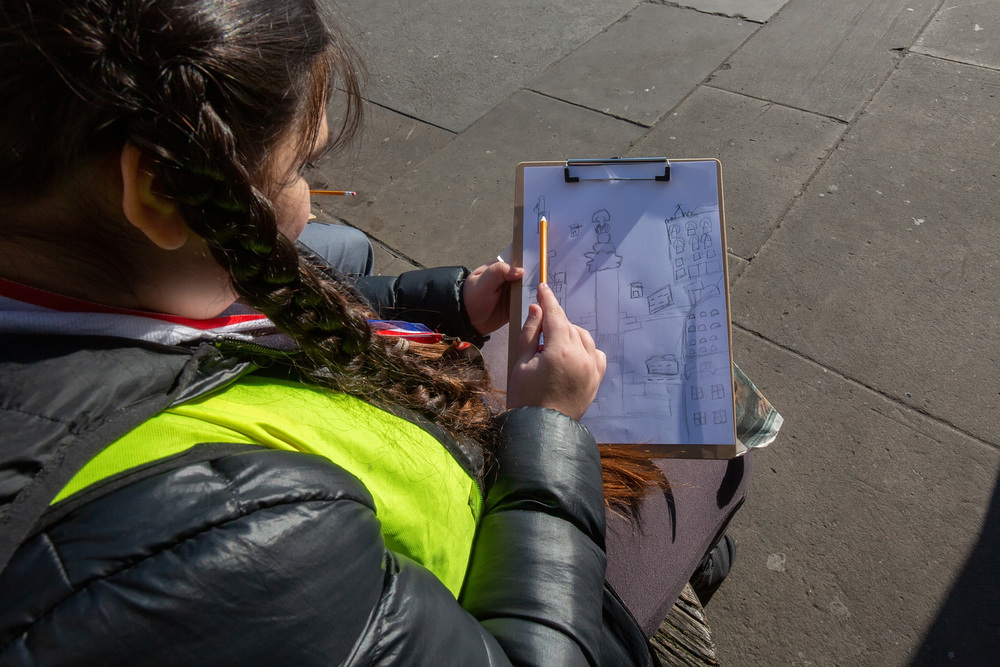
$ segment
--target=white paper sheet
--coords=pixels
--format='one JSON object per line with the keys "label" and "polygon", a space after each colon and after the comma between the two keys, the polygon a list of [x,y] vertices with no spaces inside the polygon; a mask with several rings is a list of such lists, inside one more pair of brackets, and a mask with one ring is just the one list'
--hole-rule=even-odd
{"label": "white paper sheet", "polygon": [[[726,251],[720,213],[718,162],[709,160],[671,163],[670,181],[620,180],[624,173],[593,168],[579,183],[566,183],[563,166],[527,166],[524,170],[524,205],[522,323],[534,298],[539,278],[539,221],[544,214],[548,222],[548,282],[572,322],[588,330],[608,359],[608,369],[596,399],[583,420],[600,442],[717,445],[735,445],[729,317],[726,284]],[[624,165],[628,169],[651,169],[647,166]]]}

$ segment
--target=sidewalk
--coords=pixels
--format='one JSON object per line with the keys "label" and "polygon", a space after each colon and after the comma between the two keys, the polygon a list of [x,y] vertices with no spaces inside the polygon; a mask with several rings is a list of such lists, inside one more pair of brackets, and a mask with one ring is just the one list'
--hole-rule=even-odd
{"label": "sidewalk", "polygon": [[356,152],[322,168],[326,186],[358,190],[359,197],[317,200],[323,212],[367,232],[377,247],[376,271],[389,274],[417,266],[487,262],[510,241],[515,164],[527,160],[617,156],[718,157],[724,168],[735,359],[786,418],[779,439],[757,457],[752,493],[731,531],[739,547],[735,570],[706,609],[723,665],[994,665],[1000,652],[1000,332],[997,303],[1000,283],[1000,3],[929,0],[691,0],[680,3],[627,0],[443,0],[422,3],[338,1],[371,69],[369,128]]}

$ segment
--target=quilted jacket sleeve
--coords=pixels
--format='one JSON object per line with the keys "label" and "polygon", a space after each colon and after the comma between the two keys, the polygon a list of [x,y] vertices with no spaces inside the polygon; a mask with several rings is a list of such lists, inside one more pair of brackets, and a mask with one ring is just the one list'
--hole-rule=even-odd
{"label": "quilted jacket sleeve", "polygon": [[494,474],[489,482],[483,517],[460,602],[494,635],[514,664],[574,665],[597,664],[600,645],[602,593],[605,569],[605,519],[599,453],[592,436],[582,425],[557,411],[526,407],[500,416],[502,443],[494,463]]}
{"label": "quilted jacket sleeve", "polygon": [[439,332],[480,345],[486,340],[472,325],[467,316],[462,299],[462,289],[469,272],[464,266],[415,270],[403,273],[398,276],[366,276],[353,279],[356,288],[383,319],[396,319],[423,324]]}
{"label": "quilted jacket sleeve", "polygon": [[[128,484],[77,507],[24,544],[0,577],[0,666],[28,664],[114,664],[433,665],[580,664],[593,659],[601,608],[603,514],[600,510],[600,470],[583,450],[597,451],[583,428],[559,414],[530,408],[508,415],[504,432],[511,441],[497,462],[502,466],[487,497],[484,521],[463,599],[469,614],[427,569],[384,548],[372,498],[358,479],[320,457],[272,450],[254,451],[191,464]],[[547,454],[518,458],[535,449],[542,441]],[[514,442],[522,432],[530,441]]]}

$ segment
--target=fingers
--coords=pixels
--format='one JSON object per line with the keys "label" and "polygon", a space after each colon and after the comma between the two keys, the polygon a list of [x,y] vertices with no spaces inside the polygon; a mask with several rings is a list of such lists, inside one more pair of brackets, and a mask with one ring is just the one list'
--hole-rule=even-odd
{"label": "fingers", "polygon": [[542,331],[542,325],[544,318],[542,309],[536,304],[529,305],[528,314],[519,336],[518,347],[519,353],[522,360],[528,359],[537,352]]}
{"label": "fingers", "polygon": [[607,362],[605,353],[597,348],[595,355],[596,360],[599,373],[599,378],[603,378],[605,374],[607,367]]}
{"label": "fingers", "polygon": [[581,342],[587,353],[593,355],[596,350],[596,344],[590,332],[578,326],[574,326],[577,334]]}
{"label": "fingers", "polygon": [[469,279],[484,281],[489,289],[496,289],[501,287],[504,283],[518,280],[524,275],[524,269],[519,267],[515,267],[506,262],[498,260],[490,264],[482,265],[470,273]]}
{"label": "fingers", "polygon": [[516,267],[506,262],[498,261],[488,265],[489,269],[495,272],[501,277],[503,281],[512,282],[520,279],[524,274],[524,269],[521,267]]}
{"label": "fingers", "polygon": [[555,342],[574,337],[570,328],[574,327],[570,323],[550,287],[543,283],[538,285],[537,294],[538,303],[544,314],[544,330],[548,341]]}

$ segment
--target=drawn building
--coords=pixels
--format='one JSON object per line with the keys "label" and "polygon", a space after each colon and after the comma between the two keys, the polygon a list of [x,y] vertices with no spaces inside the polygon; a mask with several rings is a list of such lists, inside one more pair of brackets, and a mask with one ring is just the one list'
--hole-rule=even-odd
{"label": "drawn building", "polygon": [[[598,348],[605,352],[607,364],[606,376],[622,375],[624,358],[624,338],[619,300],[620,294],[620,281],[619,272],[623,259],[618,253],[611,234],[611,214],[605,209],[600,209],[593,214],[592,221],[595,225],[596,241],[589,252],[583,254],[588,258],[587,267],[594,281],[595,297],[595,342]],[[608,410],[613,414],[619,414],[623,411],[624,397],[620,386],[615,391],[603,384],[594,405],[597,413]]]}
{"label": "drawn building", "polygon": [[683,344],[684,356],[684,373],[686,380],[685,411],[689,433],[693,436],[707,428],[723,426],[730,418],[732,396],[731,368],[728,352],[728,314],[723,290],[725,277],[723,249],[715,247],[710,233],[712,224],[709,218],[695,214],[666,220],[670,259],[677,288],[686,291],[690,305]]}

